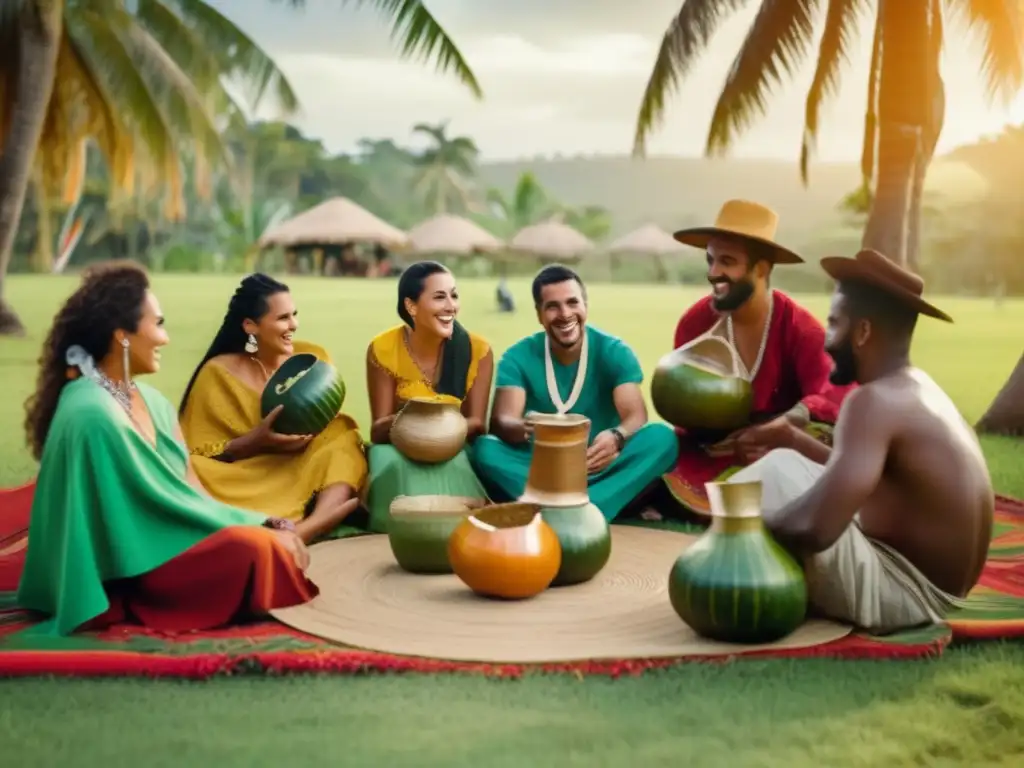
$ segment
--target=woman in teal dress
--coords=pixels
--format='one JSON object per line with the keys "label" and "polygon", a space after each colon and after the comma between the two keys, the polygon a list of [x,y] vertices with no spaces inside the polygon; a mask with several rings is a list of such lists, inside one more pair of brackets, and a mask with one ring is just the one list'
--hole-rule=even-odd
{"label": "woman in teal dress", "polygon": [[386,532],[391,502],[399,495],[450,495],[486,500],[486,492],[473,470],[465,449],[448,461],[437,464],[420,464],[404,456],[390,442],[390,430],[403,405],[413,398],[451,398],[461,403],[461,412],[468,422],[467,443],[484,433],[494,367],[492,348],[483,338],[467,331],[456,319],[459,308],[459,296],[453,275],[442,264],[426,261],[410,265],[399,279],[397,312],[403,323],[375,336],[367,351],[367,376],[372,422],[369,454],[369,479],[365,500],[371,531]]}

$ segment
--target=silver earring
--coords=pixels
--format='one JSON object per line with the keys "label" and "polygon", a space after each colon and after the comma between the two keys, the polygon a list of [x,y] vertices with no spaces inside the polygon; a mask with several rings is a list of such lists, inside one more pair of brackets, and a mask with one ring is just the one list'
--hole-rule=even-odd
{"label": "silver earring", "polygon": [[124,381],[125,392],[130,391],[131,386],[130,363],[130,358],[129,354],[130,342],[126,339],[121,339],[122,350]]}
{"label": "silver earring", "polygon": [[255,354],[258,350],[258,346],[256,338],[253,334],[249,333],[247,341],[245,345],[245,351],[249,354]]}

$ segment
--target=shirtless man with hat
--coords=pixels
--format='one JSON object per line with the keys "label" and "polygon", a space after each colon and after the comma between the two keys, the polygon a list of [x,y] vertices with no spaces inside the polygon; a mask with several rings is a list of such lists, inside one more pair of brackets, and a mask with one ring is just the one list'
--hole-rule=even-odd
{"label": "shirtless man with hat", "polygon": [[863,250],[853,258],[825,257],[820,265],[837,282],[829,313],[825,347],[835,363],[831,377],[835,384],[860,383],[844,401],[834,435],[834,444],[824,466],[808,459],[800,451],[801,443],[811,438],[794,429],[786,444],[731,477],[727,482],[762,481],[764,522],[778,540],[805,563],[811,607],[817,613],[879,634],[943,621],[948,611],[976,585],[986,560],[992,529],[994,493],[986,463],[974,432],[942,389],[924,372],[912,366],[909,355],[913,333],[920,314],[952,323],[951,317],[922,299],[923,281],[873,250]]}

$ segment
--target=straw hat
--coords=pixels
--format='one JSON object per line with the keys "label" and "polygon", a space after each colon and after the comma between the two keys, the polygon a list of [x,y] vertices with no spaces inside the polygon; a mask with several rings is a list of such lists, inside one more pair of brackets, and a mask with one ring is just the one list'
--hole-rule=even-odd
{"label": "straw hat", "polygon": [[896,264],[879,252],[869,249],[863,249],[852,258],[840,257],[824,257],[820,263],[825,272],[837,282],[853,281],[866,283],[880,289],[919,313],[948,322],[954,322],[951,317],[922,298],[924,283],[922,278]]}
{"label": "straw hat", "polygon": [[749,201],[736,199],[727,201],[721,208],[713,226],[683,229],[674,233],[674,238],[683,244],[704,249],[714,237],[732,237],[766,246],[771,250],[773,264],[790,264],[803,263],[804,259],[774,241],[778,224],[778,214],[766,206]]}

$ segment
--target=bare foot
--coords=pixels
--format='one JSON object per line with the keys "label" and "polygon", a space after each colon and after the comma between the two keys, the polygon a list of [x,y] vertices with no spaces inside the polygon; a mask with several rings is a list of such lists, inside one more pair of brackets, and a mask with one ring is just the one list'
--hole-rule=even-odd
{"label": "bare foot", "polygon": [[339,525],[353,512],[359,507],[360,501],[358,497],[352,497],[340,503],[333,502],[328,499],[321,498],[310,516],[296,524],[296,532],[307,545]]}

